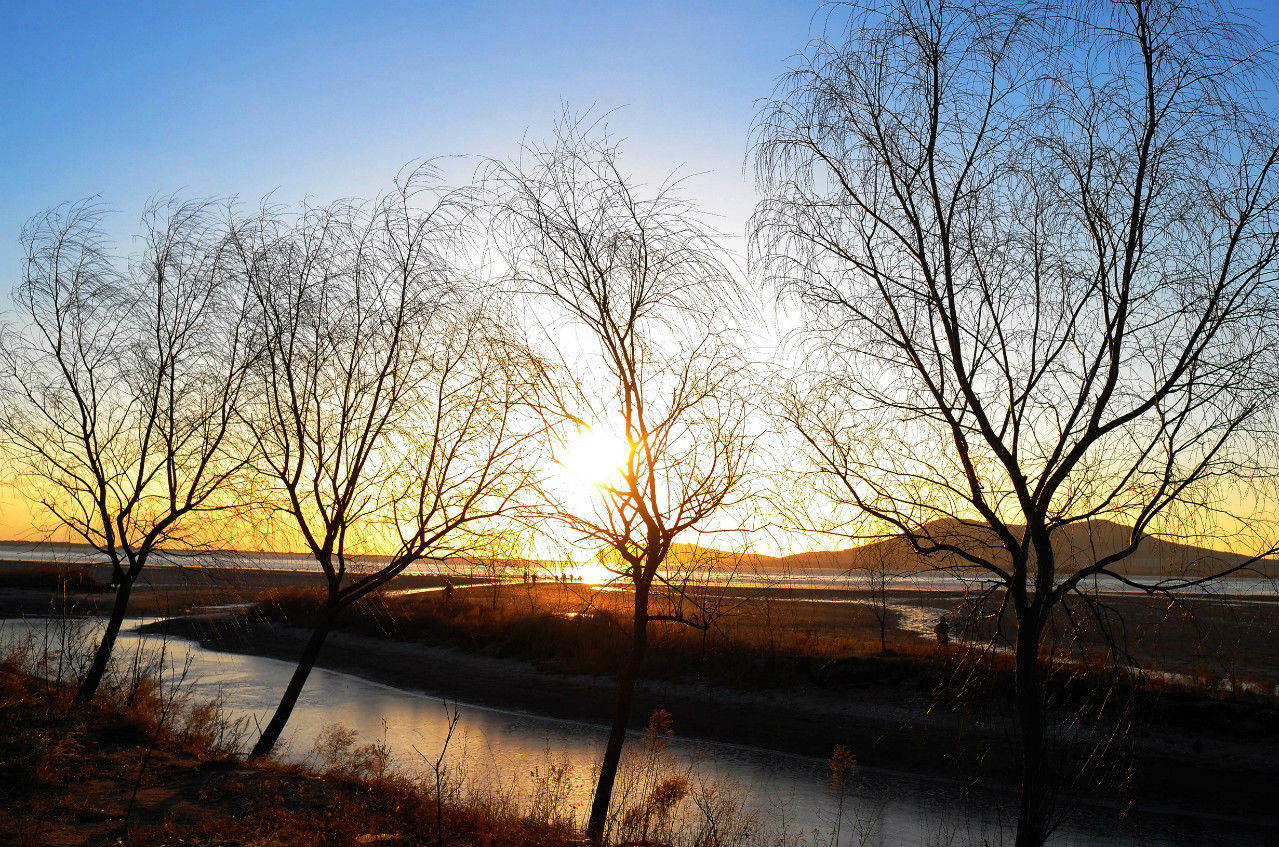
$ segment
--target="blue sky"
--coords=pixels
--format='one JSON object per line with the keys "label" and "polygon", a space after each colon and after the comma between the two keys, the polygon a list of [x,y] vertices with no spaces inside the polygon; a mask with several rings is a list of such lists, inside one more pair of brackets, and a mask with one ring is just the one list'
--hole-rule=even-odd
{"label": "blue sky", "polygon": [[59,202],[95,194],[119,213],[112,228],[129,235],[148,196],[178,190],[187,195],[236,195],[251,201],[272,190],[279,201],[374,194],[409,160],[449,154],[509,155],[523,133],[545,138],[563,100],[576,109],[625,107],[609,121],[627,141],[628,160],[642,177],[654,179],[677,166],[700,173],[688,187],[730,230],[739,231],[754,197],[742,167],[754,99],[767,95],[787,56],[804,45],[816,2],[612,2],[138,3],[0,2],[0,266],[6,290],[18,272],[18,231],[28,216]]}
{"label": "blue sky", "polygon": [[[179,191],[190,196],[237,195],[250,202],[273,190],[280,202],[376,194],[408,160],[451,154],[508,155],[524,132],[545,138],[563,100],[576,109],[624,107],[610,122],[627,140],[628,161],[639,176],[654,180],[677,166],[697,175],[687,187],[728,233],[739,233],[755,197],[742,167],[754,100],[768,94],[787,57],[806,43],[817,2],[431,2],[71,3],[0,0],[0,290],[7,290],[19,271],[18,229],[30,215],[63,201],[96,195],[118,212],[113,227],[121,238],[135,233],[141,207],[151,195]],[[1250,0],[1265,37],[1279,40],[1279,0]]]}
{"label": "blue sky", "polygon": [[[142,206],[153,195],[177,191],[189,196],[238,196],[251,203],[271,191],[279,202],[376,194],[409,161],[450,154],[510,155],[525,131],[537,140],[547,137],[563,101],[576,108],[620,109],[609,122],[627,141],[628,163],[641,178],[656,181],[676,166],[693,175],[686,187],[707,211],[720,216],[719,229],[739,236],[756,197],[743,166],[755,100],[768,95],[788,56],[804,47],[818,0],[682,2],[350,2],[55,2],[0,0],[0,312],[20,271],[19,229],[29,216],[61,202],[96,195],[119,213],[112,221],[120,252],[129,252]],[[1241,0],[1252,6],[1263,38],[1279,42],[1279,0]],[[0,489],[0,516],[13,509]],[[459,164],[454,175],[465,180],[472,168]]]}

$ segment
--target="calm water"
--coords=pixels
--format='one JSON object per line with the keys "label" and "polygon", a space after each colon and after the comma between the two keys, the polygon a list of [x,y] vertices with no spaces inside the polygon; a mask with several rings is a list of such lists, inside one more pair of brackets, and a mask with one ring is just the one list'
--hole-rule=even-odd
{"label": "calm water", "polygon": [[[789,568],[782,570],[732,570],[712,567],[702,581],[708,585],[723,585],[730,581],[734,587],[744,589],[779,587],[822,589],[868,588],[868,577],[825,568]],[[311,557],[301,554],[267,553],[202,554],[180,555],[156,554],[153,565],[183,565],[201,567],[244,567],[315,572],[316,568]],[[83,546],[0,542],[0,559],[33,562],[66,561],[93,563],[101,560],[100,556]],[[947,572],[892,575],[887,588],[919,591],[980,589],[989,582],[981,576],[963,577]],[[1233,575],[1190,589],[1187,593],[1204,593],[1225,596],[1279,596],[1279,581],[1251,575]],[[485,579],[521,580],[526,574],[513,568],[465,567],[456,562],[443,563],[431,560],[412,565],[406,572],[417,574],[439,574]],[[576,581],[599,581],[603,572],[598,564],[589,563],[560,567],[548,565],[541,578],[565,578]],[[1107,593],[1134,593],[1139,590],[1108,577],[1089,579],[1084,588]],[[353,570],[359,570],[361,562],[368,567],[379,567],[387,560],[379,557],[353,557]]]}
{"label": "calm water", "polygon": [[[327,724],[340,723],[359,732],[359,743],[381,740],[390,748],[400,769],[425,776],[438,756],[447,730],[446,708],[456,707],[461,717],[443,758],[450,777],[487,791],[496,786],[517,797],[528,797],[539,775],[566,765],[564,784],[581,817],[593,787],[594,769],[605,735],[603,727],[446,701],[428,694],[401,690],[318,668],[312,673],[287,730],[284,758],[305,760],[317,735]],[[839,843],[900,847],[1009,843],[1009,814],[1013,797],[1004,791],[865,768],[858,775],[860,784],[845,800]],[[694,786],[710,786],[741,801],[745,812],[756,814],[757,832],[751,843],[773,844],[778,837],[804,833],[807,845],[831,844],[839,797],[827,786],[825,761],[729,745],[673,739],[670,746],[674,767],[687,770]],[[219,699],[231,715],[265,723],[292,669],[290,662],[211,651],[179,639],[164,641],[126,630],[115,651],[119,661],[130,661],[138,653],[163,657],[171,678],[190,662],[185,683],[194,701]],[[1117,844],[1175,846],[1265,843],[1266,833],[1249,825],[1163,813],[1118,825],[1115,809],[1091,807],[1081,810],[1051,843],[1074,847]],[[0,622],[0,636],[50,638],[58,624],[38,619]]]}

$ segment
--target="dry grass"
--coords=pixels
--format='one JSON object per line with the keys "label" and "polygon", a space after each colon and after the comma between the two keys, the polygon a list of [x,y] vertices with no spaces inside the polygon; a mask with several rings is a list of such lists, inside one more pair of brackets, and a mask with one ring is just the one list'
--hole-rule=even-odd
{"label": "dry grass", "polygon": [[[395,772],[383,747],[355,744],[352,733],[335,728],[320,743],[319,771],[268,763],[248,767],[234,757],[242,738],[216,704],[186,705],[154,677],[144,676],[106,687],[90,707],[75,707],[72,687],[32,676],[27,670],[32,654],[12,648],[0,663],[0,844],[172,845],[199,843],[317,847],[355,844],[367,836],[388,835],[380,844],[436,844],[436,805],[428,787]],[[564,826],[523,815],[512,805],[450,803],[446,805],[439,834],[445,845],[522,845],[554,847],[568,843],[571,833]]]}
{"label": "dry grass", "polygon": [[[999,643],[990,627],[964,627],[965,609],[958,594],[941,599],[955,611],[955,635],[971,637],[943,646],[894,625],[889,628],[888,653],[880,651],[878,622],[867,603],[826,604],[802,595],[783,598],[776,592],[738,599],[705,632],[670,622],[652,625],[645,673],[649,678],[690,681],[748,689],[780,689],[804,686],[855,693],[860,697],[898,697],[914,692],[954,705],[1005,702],[1013,687],[1012,657],[1006,649],[987,650],[974,644]],[[1147,597],[1114,598],[1126,624],[1125,642],[1147,662],[1141,670],[1117,660],[1096,624],[1083,627],[1081,640],[1065,629],[1044,655],[1051,668],[1049,699],[1058,709],[1096,721],[1120,702],[1128,709],[1138,697],[1144,708],[1182,726],[1181,713],[1203,720],[1203,710],[1186,708],[1190,701],[1233,699],[1272,708],[1275,700],[1273,676],[1240,668],[1246,655],[1274,662],[1275,604],[1248,618],[1227,604],[1200,605],[1198,617],[1184,617],[1179,606],[1170,611]],[[526,659],[548,672],[613,675],[627,650],[631,612],[628,593],[569,583],[542,583],[456,591],[374,596],[347,611],[342,625],[361,634],[454,647],[481,654]],[[305,623],[313,614],[319,594],[287,590],[264,595],[256,610],[265,617]],[[1232,663],[1229,671],[1199,664],[1210,645],[1235,645],[1216,658]],[[1150,665],[1181,669],[1182,677],[1148,673]]]}
{"label": "dry grass", "polygon": [[[834,607],[812,602],[779,602],[771,597],[737,599],[731,612],[719,616],[706,631],[667,621],[651,624],[646,674],[659,678],[691,678],[698,681],[752,688],[811,682],[833,684],[876,676],[915,673],[939,648],[902,630],[893,630],[888,655],[880,652],[878,626],[870,609],[857,604]],[[497,593],[487,589],[372,596],[343,613],[341,623],[347,630],[373,636],[451,646],[485,654],[530,660],[547,671],[612,675],[627,650],[631,613],[629,594],[574,584],[508,585]],[[262,618],[306,625],[314,620],[323,595],[317,591],[284,589],[262,593],[253,612]]]}
{"label": "dry grass", "polygon": [[[1131,594],[1105,596],[1091,603],[1073,597],[1066,606],[1057,608],[1046,632],[1045,651],[1057,661],[1082,669],[1104,669],[1122,665],[1142,670],[1149,685],[1156,688],[1181,685],[1225,693],[1241,693],[1246,690],[1274,692],[1279,678],[1279,602],[1208,595],[1153,597]],[[985,608],[959,604],[956,617],[970,622],[966,634],[974,640],[1010,644],[1016,625],[1009,609],[999,618],[992,602]],[[1179,683],[1168,680],[1167,674],[1183,676]]]}
{"label": "dry grass", "polygon": [[109,588],[94,577],[92,566],[69,563],[31,564],[26,563],[0,562],[0,587],[42,590],[57,592],[104,592]]}

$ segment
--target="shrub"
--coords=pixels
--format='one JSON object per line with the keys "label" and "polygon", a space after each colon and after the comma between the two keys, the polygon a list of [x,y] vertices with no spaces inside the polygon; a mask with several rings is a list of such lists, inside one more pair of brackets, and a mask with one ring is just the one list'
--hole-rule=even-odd
{"label": "shrub", "polygon": [[13,588],[22,588],[64,592],[99,592],[109,590],[109,586],[102,584],[94,577],[90,566],[64,563],[7,565],[0,567],[0,585]]}

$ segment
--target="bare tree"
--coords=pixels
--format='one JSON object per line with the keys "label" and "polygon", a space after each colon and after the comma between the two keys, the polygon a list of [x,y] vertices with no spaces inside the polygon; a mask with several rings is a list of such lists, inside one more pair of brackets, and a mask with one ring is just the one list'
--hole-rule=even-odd
{"label": "bare tree", "polygon": [[[280,703],[250,755],[266,756],[276,743],[339,612],[384,585],[416,561],[465,554],[482,542],[494,519],[512,510],[516,492],[531,479],[521,445],[530,432],[519,412],[529,380],[524,353],[495,320],[469,301],[466,280],[445,258],[458,239],[464,209],[455,195],[437,188],[433,171],[424,167],[401,179],[396,191],[371,204],[344,203],[305,211],[293,222],[268,214],[253,237],[241,243],[242,267],[258,304],[257,322],[263,348],[248,418],[256,439],[259,475],[273,492],[274,506],[295,530],[323,573],[326,589],[324,607]],[[390,554],[385,560],[360,560],[360,553]]]}
{"label": "bare tree", "polygon": [[901,562],[893,559],[894,548],[890,544],[878,542],[866,545],[846,572],[849,581],[868,596],[866,603],[876,621],[881,653],[888,653],[887,633],[893,614],[891,599],[895,581],[902,579]]}
{"label": "bare tree", "polygon": [[[812,557],[844,560],[842,576],[849,589],[866,595],[857,603],[868,607],[877,624],[881,653],[889,653],[887,635],[893,617],[892,592],[909,575],[910,555],[907,546],[898,542],[899,533],[856,509],[850,510],[842,479],[818,463],[801,462],[771,467],[767,498],[771,518],[783,529],[853,547],[833,554],[809,553]],[[769,408],[780,426],[772,430],[774,455],[803,455],[807,442],[802,438],[797,442],[796,414],[812,415],[819,420],[826,420],[829,406],[815,412],[810,403],[841,402],[840,392],[814,388],[809,397],[798,389],[809,375],[804,371],[788,372],[783,369],[773,372],[771,384],[761,388],[761,395],[774,401]]]}
{"label": "bare tree", "polygon": [[110,562],[115,598],[104,634],[76,695],[80,703],[92,698],[102,680],[136,580],[157,551],[198,549],[208,543],[207,527],[195,517],[226,509],[233,499],[223,495],[244,461],[228,448],[248,363],[243,292],[230,270],[228,245],[236,226],[228,208],[212,201],[158,200],[145,211],[141,251],[124,267],[109,254],[101,207],[91,200],[62,206],[31,219],[21,235],[26,254],[24,277],[13,293],[20,317],[4,328],[0,356],[3,378],[0,435],[45,512]]}
{"label": "bare tree", "polygon": [[[827,371],[796,392],[784,410],[847,502],[896,528],[920,553],[991,578],[1015,617],[1016,705],[1021,760],[1017,844],[1041,845],[1052,829],[1050,757],[1045,742],[1045,672],[1039,657],[1050,615],[1100,575],[1148,593],[1191,586],[1208,577],[1141,581],[1122,568],[1148,534],[1196,520],[1213,526],[1228,517],[1227,485],[1265,474],[1258,433],[1273,402],[1274,377],[1265,360],[1275,312],[1266,284],[1279,259],[1276,122],[1256,98],[1269,54],[1255,48],[1238,16],[1212,3],[1120,0],[1059,8],[1044,4],[899,0],[832,9],[827,38],[812,41],[757,116],[755,160],[765,199],[757,211],[752,242],[767,276],[802,307],[813,356]],[[1118,546],[1080,544],[1069,559],[1060,550],[1108,520],[1130,528]]]}
{"label": "bare tree", "polygon": [[668,184],[645,197],[620,167],[618,149],[603,129],[566,115],[553,145],[525,147],[523,162],[490,164],[487,177],[494,190],[513,286],[532,297],[539,311],[551,306],[561,318],[552,326],[564,366],[543,390],[543,410],[563,428],[614,431],[621,446],[615,474],[604,476],[593,502],[584,505],[544,487],[551,514],[584,543],[602,546],[606,565],[634,588],[630,651],[618,674],[616,704],[587,829],[587,836],[597,842],[603,835],[637,681],[647,649],[650,623],[662,621],[705,623],[678,602],[654,608],[655,593],[680,594],[685,572],[669,554],[678,536],[709,527],[709,521],[740,493],[751,445],[740,384],[744,365],[722,328],[718,306],[732,297],[736,285],[713,242],[698,224],[694,209]]}

